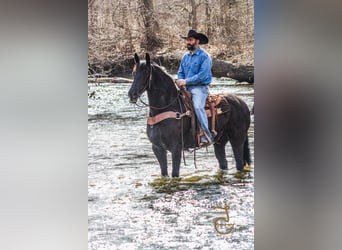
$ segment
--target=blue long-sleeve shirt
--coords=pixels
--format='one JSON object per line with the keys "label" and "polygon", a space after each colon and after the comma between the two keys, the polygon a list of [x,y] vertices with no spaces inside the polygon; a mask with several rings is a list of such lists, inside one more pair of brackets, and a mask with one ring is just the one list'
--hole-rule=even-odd
{"label": "blue long-sleeve shirt", "polygon": [[193,55],[189,52],[184,54],[182,58],[180,66],[178,72],[178,79],[185,79],[187,86],[202,85],[210,85],[212,78],[211,67],[212,69],[212,61],[208,53],[201,48],[197,48],[197,49]]}

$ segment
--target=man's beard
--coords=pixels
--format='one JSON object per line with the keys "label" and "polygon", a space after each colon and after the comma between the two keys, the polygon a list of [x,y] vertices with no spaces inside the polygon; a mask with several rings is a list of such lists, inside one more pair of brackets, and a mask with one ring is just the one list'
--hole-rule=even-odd
{"label": "man's beard", "polygon": [[187,44],[187,48],[189,51],[193,51],[196,47],[195,48],[195,44],[190,45],[192,44]]}

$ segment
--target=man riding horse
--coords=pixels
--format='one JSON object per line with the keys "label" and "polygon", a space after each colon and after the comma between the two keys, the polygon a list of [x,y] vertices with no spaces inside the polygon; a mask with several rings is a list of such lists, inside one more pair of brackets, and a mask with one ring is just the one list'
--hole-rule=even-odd
{"label": "man riding horse", "polygon": [[201,33],[197,33],[194,29],[189,31],[187,36],[180,36],[184,39],[186,39],[186,44],[189,51],[184,54],[182,58],[178,73],[178,80],[176,80],[176,84],[180,87],[186,87],[188,91],[190,91],[192,95],[192,101],[197,118],[204,133],[200,139],[200,146],[207,146],[211,144],[214,139],[208,127],[208,121],[205,109],[205,104],[208,93],[208,86],[211,82],[212,78],[211,70],[212,66],[212,61],[209,54],[198,45],[203,44],[207,44],[208,40],[207,36]]}

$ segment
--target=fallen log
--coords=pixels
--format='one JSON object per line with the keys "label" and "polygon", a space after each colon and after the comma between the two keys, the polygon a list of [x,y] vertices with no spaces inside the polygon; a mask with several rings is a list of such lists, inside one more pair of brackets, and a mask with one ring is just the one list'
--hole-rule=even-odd
{"label": "fallen log", "polygon": [[243,82],[254,83],[254,66],[252,65],[246,65],[234,64],[226,61],[213,59],[213,63],[212,68],[212,72],[213,76],[220,77],[228,77],[236,80],[240,82]]}
{"label": "fallen log", "polygon": [[100,78],[88,77],[88,83],[131,83],[134,81],[132,80],[127,78],[117,77],[102,77]]}

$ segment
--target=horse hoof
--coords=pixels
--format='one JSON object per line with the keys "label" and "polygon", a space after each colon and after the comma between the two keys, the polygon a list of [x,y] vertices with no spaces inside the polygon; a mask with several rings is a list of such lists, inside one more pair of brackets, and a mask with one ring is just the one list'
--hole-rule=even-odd
{"label": "horse hoof", "polygon": [[234,172],[234,177],[240,179],[244,179],[246,174],[247,173],[239,171],[235,173]]}
{"label": "horse hoof", "polygon": [[251,166],[250,165],[246,165],[243,167],[243,171],[246,172],[251,172],[252,170]]}

